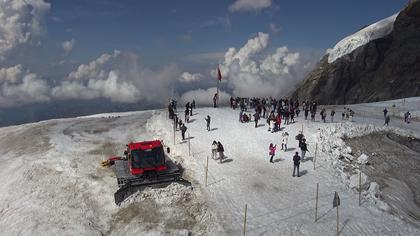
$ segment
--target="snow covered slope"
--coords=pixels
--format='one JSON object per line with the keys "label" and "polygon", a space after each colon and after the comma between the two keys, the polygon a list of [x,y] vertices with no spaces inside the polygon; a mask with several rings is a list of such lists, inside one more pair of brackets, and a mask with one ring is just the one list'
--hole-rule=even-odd
{"label": "snow covered slope", "polygon": [[350,53],[359,47],[362,46],[375,39],[381,38],[387,35],[392,32],[394,22],[399,13],[398,13],[377,22],[364,28],[357,32],[343,39],[336,44],[333,49],[329,50],[327,53],[329,54],[328,58],[328,62],[332,63],[339,58],[345,55]]}
{"label": "snow covered slope", "polygon": [[[338,191],[341,197],[340,216],[340,235],[419,235],[419,228],[387,212],[388,206],[368,192],[363,193],[364,203],[359,208],[357,193],[350,186],[354,186],[354,178],[345,173],[338,159],[342,156],[349,156],[348,151],[340,137],[345,134],[351,135],[364,134],[389,128],[382,127],[382,120],[370,114],[379,113],[388,103],[354,105],[356,123],[374,123],[368,126],[351,123],[332,123],[308,122],[298,118],[296,123],[284,128],[290,135],[288,152],[280,151],[281,142],[280,133],[267,133],[267,124],[262,121],[261,126],[255,129],[253,123],[238,123],[238,110],[206,108],[197,109],[187,125],[190,138],[183,143],[178,130],[175,145],[173,141],[172,123],[163,110],[113,114],[105,114],[88,117],[53,120],[30,124],[0,128],[0,178],[4,181],[0,186],[0,235],[209,235],[242,235],[244,205],[248,204],[248,214],[247,235],[335,235],[335,211],[332,207],[333,191]],[[148,140],[153,138],[162,138],[171,148],[172,157],[186,168],[186,177],[193,182],[193,189],[174,184],[164,189],[152,189],[132,196],[120,208],[114,205],[113,194],[117,187],[114,175],[111,170],[99,166],[99,161],[108,155],[120,153],[128,141]],[[308,159],[301,164],[302,177],[292,177],[292,156],[298,149],[294,136],[303,128],[309,143]],[[213,139],[224,143],[226,159],[224,164],[210,158],[208,186],[204,185],[206,156],[210,156],[210,146]],[[419,136],[419,122],[415,121],[409,125],[402,125],[392,118],[391,124],[396,131]],[[277,144],[278,149],[274,165],[268,161],[268,143]],[[316,183],[320,183],[318,222],[314,224],[314,214]],[[204,118],[209,114],[212,118],[212,131],[206,131]],[[317,141],[319,152],[313,169],[315,146]],[[370,110],[362,117],[358,117],[357,106],[363,111]],[[414,98],[407,101],[416,103],[420,100]],[[189,143],[192,149],[190,155],[188,149]],[[415,110],[416,105],[407,105]]]}

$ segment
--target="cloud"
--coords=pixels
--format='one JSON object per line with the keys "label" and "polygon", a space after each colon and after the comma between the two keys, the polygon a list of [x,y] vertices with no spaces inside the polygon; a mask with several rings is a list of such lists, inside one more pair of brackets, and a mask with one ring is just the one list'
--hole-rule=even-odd
{"label": "cloud", "polygon": [[199,61],[201,62],[218,61],[221,59],[223,59],[225,53],[223,52],[209,52],[205,53],[199,53],[186,56],[186,60],[195,62]]}
{"label": "cloud", "polygon": [[180,76],[179,81],[183,83],[190,83],[199,81],[205,77],[200,73],[198,73],[192,74],[188,72],[185,72]]}
{"label": "cloud", "polygon": [[221,25],[225,28],[225,30],[229,31],[231,28],[231,21],[229,15],[225,15],[227,16],[217,16],[209,20],[203,22],[199,27],[200,28],[205,28],[212,27],[216,26]]}
{"label": "cloud", "polygon": [[[212,106],[213,104],[213,97],[217,90],[217,88],[213,87],[211,87],[213,88],[192,90],[182,94],[181,98],[182,104],[189,102],[190,102],[194,99],[198,105],[205,106]],[[229,93],[223,91],[219,91],[220,101],[219,99],[219,104],[224,105],[228,104],[231,96]]]}
{"label": "cloud", "polygon": [[255,11],[259,11],[266,8],[270,7],[272,5],[272,1],[270,0],[237,0],[232,4],[228,7],[228,8],[230,12],[236,12]]}
{"label": "cloud", "polygon": [[6,68],[0,68],[0,107],[8,107],[25,104],[41,102],[45,102],[50,100],[50,95],[49,97],[50,90],[45,80],[39,79],[37,75],[29,71],[25,71],[20,64],[15,66]]}
{"label": "cloud", "polygon": [[52,96],[57,99],[83,99],[106,98],[113,102],[124,103],[133,103],[143,101],[165,104],[169,99],[171,90],[175,82],[180,76],[179,69],[174,65],[166,66],[158,71],[154,71],[143,67],[139,64],[137,55],[129,52],[121,52],[116,50],[111,54],[105,53],[96,59],[86,64],[80,65],[76,70],[72,71],[62,83],[52,89]]}
{"label": "cloud", "polygon": [[272,34],[276,34],[280,32],[280,28],[273,23],[270,23],[269,26],[270,31]]}
{"label": "cloud", "polygon": [[19,49],[23,45],[36,43],[37,37],[43,34],[45,30],[44,27],[44,18],[50,9],[50,4],[42,0],[4,0],[0,2],[0,61],[4,61],[7,56],[15,50]]}
{"label": "cloud", "polygon": [[71,51],[72,51],[73,48],[75,44],[75,40],[73,39],[70,40],[62,42],[62,47],[66,54],[67,54]]}
{"label": "cloud", "polygon": [[[240,49],[230,48],[225,52],[224,58],[220,65],[220,68],[225,86],[231,90],[234,96],[238,96],[253,97],[251,96],[266,97],[271,96],[275,97],[286,96],[290,91],[294,89],[295,84],[302,80],[318,59],[318,57],[306,56],[302,57],[301,53],[297,52],[292,52],[285,46],[277,48],[274,52],[268,50],[269,42],[269,34],[260,32],[254,37],[248,40],[244,46]],[[216,78],[216,70],[211,70],[211,75]]]}

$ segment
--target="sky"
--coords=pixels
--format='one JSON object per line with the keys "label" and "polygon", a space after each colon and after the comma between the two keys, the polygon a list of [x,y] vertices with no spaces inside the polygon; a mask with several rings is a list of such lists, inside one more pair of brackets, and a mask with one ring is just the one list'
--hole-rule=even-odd
{"label": "sky", "polygon": [[20,108],[24,111],[30,107],[33,113],[40,104],[44,108],[50,104],[67,104],[72,101],[90,106],[91,102],[103,99],[105,103],[122,105],[132,108],[134,103],[153,104],[166,104],[169,98],[190,99],[192,94],[204,100],[211,96],[215,82],[215,69],[219,63],[224,78],[221,87],[227,96],[283,96],[313,68],[326,51],[343,38],[366,26],[400,11],[408,1],[363,0],[341,1],[326,0],[314,1],[248,0],[181,0],[175,1],[95,0],[0,0],[0,125],[2,111]]}

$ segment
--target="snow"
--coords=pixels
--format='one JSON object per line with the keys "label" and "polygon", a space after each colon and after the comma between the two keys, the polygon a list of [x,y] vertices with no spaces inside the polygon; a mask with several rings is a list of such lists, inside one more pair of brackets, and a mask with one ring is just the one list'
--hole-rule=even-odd
{"label": "snow", "polygon": [[357,162],[360,164],[364,164],[368,163],[368,161],[369,157],[365,154],[360,155],[357,159]]}
{"label": "snow", "polygon": [[[178,131],[174,145],[172,123],[164,110],[112,114],[102,114],[88,117],[53,120],[10,127],[0,128],[0,176],[4,181],[0,188],[0,235],[204,235],[242,235],[244,207],[248,205],[247,235],[335,235],[335,209],[331,208],[335,190],[340,194],[340,235],[419,235],[419,228],[400,219],[398,215],[389,213],[390,207],[380,199],[379,185],[362,176],[364,203],[359,207],[357,189],[360,165],[353,160],[358,160],[343,140],[379,131],[392,131],[405,135],[420,136],[420,123],[415,120],[410,124],[391,121],[390,127],[383,127],[382,109],[393,101],[372,104],[359,104],[350,106],[357,112],[353,122],[340,121],[333,123],[326,123],[305,121],[300,117],[281,132],[271,133],[263,119],[259,128],[254,128],[254,123],[238,123],[238,112],[227,108],[196,108],[187,129],[189,140],[183,142]],[[192,182],[192,187],[173,184],[163,189],[149,189],[133,195],[119,207],[114,204],[113,195],[117,188],[113,172],[99,166],[99,161],[110,155],[121,153],[126,142],[161,138],[171,149],[171,157],[185,168],[185,177]],[[293,165],[292,156],[298,149],[295,137],[302,128],[308,143],[309,152],[306,159],[300,166],[301,177],[292,177]],[[214,139],[224,144],[226,160],[223,164],[211,159],[211,144]],[[278,144],[274,163],[269,163],[268,148],[269,143]],[[283,131],[289,132],[288,152],[280,151]],[[314,223],[316,183],[319,183],[318,221]],[[212,117],[211,131],[207,132],[204,118],[208,115]],[[204,184],[207,155],[209,159],[208,185]],[[409,98],[405,105],[418,102],[420,98]],[[349,166],[350,161],[354,171],[346,172],[345,168]],[[413,104],[413,113],[418,111]],[[315,160],[315,148],[318,154]]]}
{"label": "snow", "polygon": [[329,56],[328,57],[328,63],[332,63],[341,57],[350,53],[361,46],[362,46],[373,40],[384,37],[392,32],[394,22],[399,13],[397,13],[389,17],[381,20],[373,24],[366,27],[351,35],[346,37],[337,43],[334,48],[328,51]]}

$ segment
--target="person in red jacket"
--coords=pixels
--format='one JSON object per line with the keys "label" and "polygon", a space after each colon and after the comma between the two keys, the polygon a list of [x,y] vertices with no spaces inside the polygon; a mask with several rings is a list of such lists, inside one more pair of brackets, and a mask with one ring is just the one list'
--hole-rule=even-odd
{"label": "person in red jacket", "polygon": [[269,155],[271,156],[270,161],[271,163],[275,163],[273,161],[273,158],[275,154],[276,149],[276,145],[274,145],[271,143],[270,142],[269,149]]}

